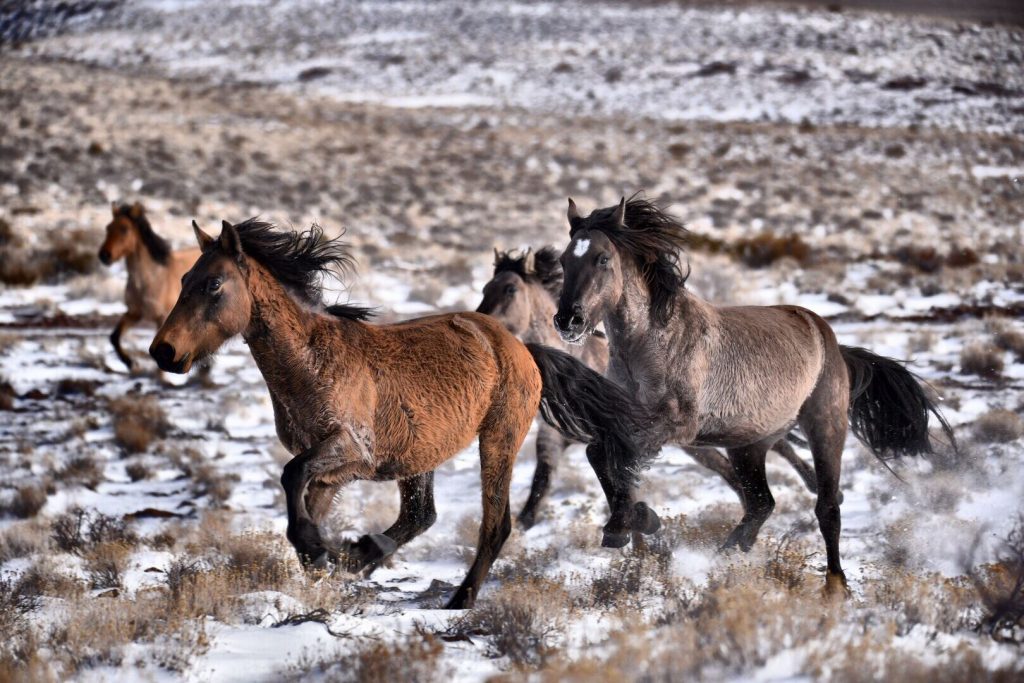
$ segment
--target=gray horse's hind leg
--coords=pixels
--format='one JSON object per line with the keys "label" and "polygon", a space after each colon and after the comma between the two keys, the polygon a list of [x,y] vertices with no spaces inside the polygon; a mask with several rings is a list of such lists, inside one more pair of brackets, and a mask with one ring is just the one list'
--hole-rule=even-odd
{"label": "gray horse's hind leg", "polygon": [[795,450],[785,437],[772,446],[771,450],[775,452],[788,462],[796,471],[807,488],[812,493],[817,493],[817,480],[813,467],[797,454]]}
{"label": "gray horse's hind leg", "polygon": [[737,494],[743,503],[743,495],[742,488],[731,463],[718,449],[701,447],[690,447],[684,449],[698,464],[718,474]]}
{"label": "gray horse's hind leg", "polygon": [[517,518],[518,523],[522,529],[529,529],[534,525],[538,507],[546,496],[550,487],[551,476],[556,468],[558,459],[569,443],[557,431],[545,424],[540,424],[536,444],[536,457],[537,463],[528,498]]}
{"label": "gray horse's hind leg", "polygon": [[766,453],[775,440],[768,440],[740,448],[732,448],[727,450],[729,458],[739,483],[744,504],[744,515],[740,523],[732,532],[722,547],[726,549],[738,546],[742,551],[748,551],[756,540],[760,528],[773,511],[775,503],[768,485],[765,470]]}

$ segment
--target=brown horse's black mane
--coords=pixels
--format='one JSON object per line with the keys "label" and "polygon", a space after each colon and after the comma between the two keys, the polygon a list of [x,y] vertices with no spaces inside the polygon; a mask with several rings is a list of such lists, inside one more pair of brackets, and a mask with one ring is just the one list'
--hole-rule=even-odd
{"label": "brown horse's black mane", "polygon": [[171,246],[166,240],[155,233],[144,212],[140,210],[136,218],[132,213],[132,206],[128,204],[122,204],[118,209],[119,214],[131,221],[138,231],[143,244],[153,259],[161,265],[166,265],[171,253]]}
{"label": "brown horse's black mane", "polygon": [[661,326],[667,325],[677,296],[684,288],[690,270],[684,273],[680,265],[680,255],[685,246],[688,232],[679,220],[666,212],[654,202],[638,197],[638,193],[629,198],[625,205],[624,225],[618,225],[613,219],[617,206],[594,210],[588,217],[576,219],[571,223],[570,237],[582,230],[599,230],[608,236],[618,249],[632,256],[640,269],[651,296],[651,319]]}
{"label": "brown horse's black mane", "polygon": [[559,258],[559,253],[553,246],[545,246],[533,254],[533,268],[529,272],[527,268],[528,252],[514,254],[510,251],[498,253],[494,267],[494,276],[502,272],[513,272],[520,276],[525,282],[541,284],[556,300],[559,295],[562,284],[563,274]]}
{"label": "brown horse's black mane", "polygon": [[[328,239],[319,225],[313,224],[308,231],[300,232],[278,229],[273,224],[253,218],[233,226],[238,233],[243,252],[261,264],[279,281],[286,286],[304,302],[315,306],[322,304],[322,278],[328,276],[339,278],[341,274],[354,269],[355,263],[348,251],[348,246],[340,237]],[[365,320],[373,316],[373,309],[349,304],[337,304],[326,308],[327,312],[336,317],[355,320]]]}

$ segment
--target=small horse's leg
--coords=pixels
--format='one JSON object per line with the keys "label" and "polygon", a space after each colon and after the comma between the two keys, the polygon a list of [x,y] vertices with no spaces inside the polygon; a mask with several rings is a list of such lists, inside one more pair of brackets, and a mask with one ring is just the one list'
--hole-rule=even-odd
{"label": "small horse's leg", "polygon": [[536,444],[536,466],[528,498],[517,519],[518,523],[524,530],[530,528],[534,525],[538,507],[546,495],[549,489],[551,476],[557,465],[558,460],[568,443],[556,430],[546,424],[541,424],[538,429]]}
{"label": "small horse's leg", "polygon": [[798,455],[793,447],[784,437],[772,446],[771,450],[773,450],[789,463],[796,471],[807,488],[812,493],[817,493],[817,483],[814,468]]}
{"label": "small horse's leg", "polygon": [[749,446],[727,449],[729,458],[740,484],[744,506],[744,514],[740,524],[733,530],[723,546],[723,550],[737,546],[745,552],[751,548],[761,527],[773,511],[775,503],[768,485],[765,470],[765,461],[768,448],[772,442],[760,442]]}
{"label": "small horse's leg", "polygon": [[133,362],[130,357],[126,354],[121,345],[121,337],[128,329],[138,323],[141,317],[131,312],[126,312],[119,320],[109,338],[117,356],[126,366],[130,372],[133,368]]}
{"label": "small horse's leg", "polygon": [[509,496],[512,468],[517,451],[532,418],[532,414],[526,415],[522,425],[510,424],[503,424],[507,418],[503,416],[488,422],[492,424],[480,432],[481,477],[483,511],[476,557],[466,577],[446,606],[449,609],[467,609],[473,606],[481,584],[511,531],[512,526]]}
{"label": "small horse's leg", "polygon": [[[337,455],[343,438],[338,434],[300,453],[284,466],[281,483],[286,495],[288,518],[287,537],[294,547],[302,563],[308,563],[317,560],[328,551],[320,533],[318,525],[310,511],[307,501],[307,491],[314,480],[326,472],[334,474],[348,463]],[[314,507],[320,515],[325,515],[334,494],[325,502],[324,484],[312,487],[314,495]],[[340,488],[342,477],[333,476],[333,486]]]}
{"label": "small horse's leg", "polygon": [[719,475],[737,494],[743,503],[743,492],[738,478],[729,459],[716,448],[688,447],[683,450],[694,459],[697,463]]}

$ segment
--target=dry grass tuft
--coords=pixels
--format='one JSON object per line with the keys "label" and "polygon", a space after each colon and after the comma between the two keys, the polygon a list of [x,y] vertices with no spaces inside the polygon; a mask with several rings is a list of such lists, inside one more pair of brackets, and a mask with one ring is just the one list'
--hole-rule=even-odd
{"label": "dry grass tuft", "polygon": [[153,395],[145,396],[127,396],[115,399],[110,402],[110,408],[113,418],[115,441],[130,453],[138,453],[146,451],[155,439],[166,437],[170,430],[170,425],[165,414]]}
{"label": "dry grass tuft", "polygon": [[80,485],[93,491],[103,480],[103,469],[92,455],[86,454],[73,459],[63,468],[54,475],[55,479],[70,485]]}
{"label": "dry grass tuft", "polygon": [[52,538],[59,549],[67,552],[83,555],[102,544],[117,543],[133,547],[138,540],[135,534],[129,529],[124,521],[96,512],[91,513],[81,508],[75,508],[54,520],[52,527]]}
{"label": "dry grass tuft", "polygon": [[996,380],[1000,379],[1005,366],[1003,358],[1003,351],[989,342],[975,342],[968,345],[961,351],[960,362],[962,372],[966,374],[973,374],[989,380]]}
{"label": "dry grass tuft", "polygon": [[1024,420],[1017,414],[1011,411],[1003,409],[994,409],[980,416],[973,425],[973,435],[976,440],[983,443],[1004,443],[1018,440],[1024,433]]}
{"label": "dry grass tuft", "polygon": [[534,580],[524,583],[506,585],[472,610],[454,621],[442,636],[446,640],[470,640],[474,637],[488,637],[488,656],[495,658],[507,657],[514,666],[521,669],[543,667],[556,652],[555,640],[561,629],[562,619],[569,601],[562,585],[548,581]]}
{"label": "dry grass tuft", "polygon": [[1020,644],[1024,643],[1024,514],[1021,514],[1005,539],[994,564],[987,567],[984,572],[973,572],[972,577],[975,588],[986,610],[983,625],[995,639]]}
{"label": "dry grass tuft", "polygon": [[397,642],[371,642],[366,646],[346,654],[336,653],[302,658],[289,670],[282,672],[283,680],[296,682],[309,680],[311,674],[316,674],[315,678],[329,683],[392,683],[398,681],[413,683],[428,683],[445,679],[451,673],[442,669],[441,660],[444,648],[441,638],[418,625],[413,632]]}
{"label": "dry grass tuft", "polygon": [[11,516],[20,519],[34,518],[45,505],[47,500],[47,493],[43,487],[32,484],[19,487],[8,501],[0,505],[0,515]]}

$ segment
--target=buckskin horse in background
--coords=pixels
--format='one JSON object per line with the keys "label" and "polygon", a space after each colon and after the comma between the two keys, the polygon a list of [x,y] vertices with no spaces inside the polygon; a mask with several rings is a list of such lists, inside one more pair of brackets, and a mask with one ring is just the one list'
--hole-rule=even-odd
{"label": "buckskin horse in background", "polygon": [[[251,219],[235,226],[225,221],[219,238],[212,238],[192,223],[203,254],[184,278],[180,296],[149,350],[162,370],[183,373],[235,335],[242,334],[269,388],[279,439],[295,457],[285,466],[281,481],[287,497],[288,537],[303,564],[339,564],[353,572],[368,571],[434,523],[433,471],[479,437],[483,511],[476,557],[467,576],[447,605],[452,609],[471,606],[486,575],[511,530],[509,490],[514,459],[538,409],[568,437],[596,444],[618,462],[634,467],[640,452],[628,436],[641,430],[626,392],[565,353],[535,344],[524,345],[492,317],[473,312],[436,315],[388,325],[368,324],[368,309],[347,305],[322,309],[320,277],[352,263],[342,241],[325,239],[319,226],[300,234]],[[326,546],[319,529],[340,487],[354,480],[398,480],[402,503],[397,521],[382,534],[366,535],[337,549]]]}
{"label": "buckskin horse in background", "polygon": [[121,346],[121,338],[128,329],[142,321],[148,321],[159,327],[173,307],[181,288],[181,279],[198,258],[201,252],[196,248],[172,251],[167,241],[154,232],[141,203],[118,205],[115,201],[112,205],[113,218],[106,228],[106,237],[98,253],[99,261],[108,266],[122,258],[126,259],[128,277],[125,295],[126,310],[110,336],[110,340],[119,359],[131,370],[134,363]]}
{"label": "buckskin horse in background", "polygon": [[[634,197],[583,217],[569,199],[570,243],[561,256],[565,279],[554,323],[565,341],[579,344],[603,321],[610,347],[609,378],[627,389],[654,417],[642,443],[648,462],[663,444],[725,447],[742,487],[746,513],[723,545],[748,550],[775,505],[765,474],[766,450],[799,425],[811,449],[817,483],[816,514],[827,551],[826,587],[831,591],[847,586],[839,555],[840,514],[839,487],[840,465],[848,429],[879,458],[930,453],[929,417],[932,413],[955,449],[953,432],[917,379],[900,363],[859,348],[841,346],[825,319],[798,306],[715,306],[688,292],[678,260],[687,236],[682,225],[652,202]],[[652,524],[650,519],[634,520],[632,502],[634,478],[621,478],[597,452],[592,462],[607,491],[612,515],[605,529],[605,545],[620,546],[629,542],[629,529]]]}
{"label": "buckskin horse in background", "polygon": [[[493,277],[483,288],[483,298],[476,311],[495,317],[510,331],[526,343],[537,343],[563,349],[597,371],[604,373],[608,363],[608,345],[602,333],[589,334],[579,346],[564,343],[552,323],[562,285],[563,275],[558,252],[554,247],[546,246],[535,252],[530,249],[520,253],[493,251],[495,256]],[[548,492],[552,475],[562,454],[571,442],[542,421],[538,426],[536,441],[536,466],[528,498],[517,518],[521,528],[528,529],[536,522],[537,510]],[[718,449],[686,447],[685,451],[701,465],[719,474],[743,501],[741,486],[729,460]],[[813,470],[783,438],[771,448],[791,464],[811,492],[815,493],[816,487]]]}

